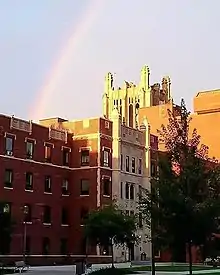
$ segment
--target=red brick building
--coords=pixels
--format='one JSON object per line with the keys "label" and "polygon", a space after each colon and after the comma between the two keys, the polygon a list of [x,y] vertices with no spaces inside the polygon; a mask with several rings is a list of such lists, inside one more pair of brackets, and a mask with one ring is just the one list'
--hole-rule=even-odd
{"label": "red brick building", "polygon": [[[26,257],[30,263],[48,264],[55,262],[69,262],[85,255],[85,245],[83,241],[83,220],[89,210],[111,202],[112,123],[108,120],[101,118],[72,122],[63,120],[58,118],[43,120],[38,124],[6,116],[0,114],[0,179],[0,201],[6,202],[4,211],[10,211],[12,218],[15,223],[8,255],[0,255],[10,261],[22,258],[26,247]],[[94,258],[107,258],[93,248],[87,252]]]}

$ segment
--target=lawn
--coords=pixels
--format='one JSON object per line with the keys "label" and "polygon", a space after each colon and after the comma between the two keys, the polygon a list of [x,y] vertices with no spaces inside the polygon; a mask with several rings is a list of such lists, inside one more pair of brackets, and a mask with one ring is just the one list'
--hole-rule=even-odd
{"label": "lawn", "polygon": [[14,270],[5,268],[4,269],[0,268],[0,275],[6,274],[10,274],[14,273]]}
{"label": "lawn", "polygon": [[[133,274],[137,274],[141,271],[151,271],[151,266],[141,266],[137,267],[133,267],[128,269],[118,268],[113,269],[109,268],[98,270],[91,273],[89,274],[96,275],[120,275]],[[173,265],[175,266],[156,266],[156,271],[175,272],[188,271],[189,269],[188,265],[177,266]],[[193,271],[205,270],[209,270],[213,268],[214,267],[208,266],[193,266]],[[208,275],[220,275],[220,273],[216,273],[212,272],[214,273],[208,273]],[[197,274],[200,275],[206,275],[204,274]]]}
{"label": "lawn", "polygon": [[133,271],[132,270],[132,269],[115,268],[114,269],[110,268],[104,268],[106,269],[102,269],[95,271],[91,272],[90,275],[120,275],[133,274],[137,274],[137,272]]}
{"label": "lawn", "polygon": [[[187,265],[182,265],[180,266],[175,265],[171,266],[156,266],[156,271],[174,272],[187,271],[189,270],[189,266]],[[151,266],[141,266],[137,267],[133,267],[132,270],[135,271],[151,271]],[[207,270],[213,268],[210,266],[202,266],[197,265],[193,266],[193,268],[194,271],[203,270]]]}

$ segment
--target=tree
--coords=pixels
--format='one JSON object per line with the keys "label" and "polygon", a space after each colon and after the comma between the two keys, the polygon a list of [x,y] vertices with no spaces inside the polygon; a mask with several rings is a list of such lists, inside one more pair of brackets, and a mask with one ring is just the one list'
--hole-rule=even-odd
{"label": "tree", "polygon": [[10,247],[12,228],[12,223],[11,218],[10,211],[7,206],[9,205],[0,201],[0,254],[4,255],[10,252]]}
{"label": "tree", "polygon": [[190,114],[187,110],[184,102],[182,99],[178,116],[170,111],[168,111],[168,117],[169,121],[167,126],[162,125],[162,129],[159,132],[160,141],[164,142],[166,153],[160,158],[159,165],[159,172],[156,178],[152,180],[152,188],[151,192],[145,191],[145,195],[141,202],[141,208],[146,218],[151,218],[156,225],[154,234],[155,242],[159,242],[162,246],[171,250],[174,261],[185,261],[186,253],[186,247],[188,247],[188,251],[190,266],[190,274],[192,274],[192,245],[199,246],[204,245],[214,232],[218,231],[218,220],[220,208],[220,187],[219,180],[220,176],[219,169],[215,162],[208,158],[208,147],[204,145],[200,144],[200,137],[195,128],[190,136],[189,128],[191,119]]}
{"label": "tree", "polygon": [[113,246],[116,245],[126,245],[129,247],[131,243],[136,241],[136,235],[135,237],[136,227],[136,223],[134,218],[130,216],[124,214],[113,205],[109,205],[98,209],[91,212],[85,222],[85,237],[91,242],[102,246],[111,248],[112,262],[112,267],[114,267],[114,263]]}

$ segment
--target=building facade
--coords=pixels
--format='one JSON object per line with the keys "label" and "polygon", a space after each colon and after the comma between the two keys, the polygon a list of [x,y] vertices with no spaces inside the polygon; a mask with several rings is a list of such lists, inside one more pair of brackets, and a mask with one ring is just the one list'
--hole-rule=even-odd
{"label": "building facade", "polygon": [[151,258],[150,231],[142,219],[138,209],[139,196],[142,189],[150,189],[151,157],[151,151],[150,142],[152,137],[150,134],[150,130],[146,120],[141,124],[140,129],[135,129],[127,126],[122,123],[121,116],[115,107],[111,115],[111,119],[113,123],[113,152],[112,156],[113,160],[112,173],[112,194],[114,199],[121,210],[128,215],[137,216],[139,221],[137,234],[139,238],[139,242],[131,247],[130,252],[126,247],[122,248],[115,247],[114,255],[117,262],[125,261],[130,259],[133,260],[138,261]]}
{"label": "building facade", "polygon": [[[73,225],[74,232],[77,232],[77,238],[73,233],[70,237],[74,243],[72,251],[75,254],[85,255],[85,241],[83,237],[83,218],[87,215],[89,211],[110,203],[112,199],[112,122],[103,118],[93,118],[75,121],[64,121],[60,122],[60,119],[53,119],[40,120],[40,123],[44,125],[55,127],[67,130],[69,132],[73,133],[72,158],[72,164],[73,170],[72,174],[73,178],[72,202],[74,207],[72,209],[72,218],[75,222]],[[99,257],[105,256],[98,246],[96,250],[91,251],[87,247],[87,253],[96,255]]]}
{"label": "building facade", "polygon": [[[112,196],[111,192],[112,138],[112,121],[100,118],[81,121],[71,123],[60,118],[44,120],[37,124],[12,117],[0,115],[0,179],[0,201],[5,203],[2,211],[10,212],[14,225],[11,244],[0,257],[10,262],[24,258],[31,264],[42,264],[67,263],[79,258],[85,257],[86,252],[83,234],[83,223],[89,211],[110,202]],[[98,249],[91,247],[87,252],[92,261],[108,260],[107,256],[102,255]]]}
{"label": "building facade", "polygon": [[103,114],[105,118],[110,118],[114,108],[117,108],[122,118],[122,123],[132,128],[136,128],[140,126],[144,118],[142,116],[140,119],[140,110],[143,108],[150,108],[153,106],[160,106],[168,104],[172,102],[171,89],[171,82],[168,76],[162,78],[162,83],[156,83],[150,86],[150,71],[148,66],[144,66],[141,71],[140,83],[137,85],[131,82],[125,81],[123,87],[118,88],[114,87],[114,83],[113,74],[108,73],[105,78],[104,92],[102,100],[103,102]]}

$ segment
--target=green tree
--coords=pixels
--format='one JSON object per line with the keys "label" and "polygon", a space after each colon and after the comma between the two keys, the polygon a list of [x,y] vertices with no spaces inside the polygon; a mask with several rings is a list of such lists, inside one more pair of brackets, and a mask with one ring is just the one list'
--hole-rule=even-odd
{"label": "green tree", "polygon": [[5,255],[3,254],[8,254],[10,251],[10,247],[12,228],[12,222],[10,212],[9,205],[3,202],[0,202],[0,254]]}
{"label": "green tree", "polygon": [[208,147],[200,144],[200,137],[195,128],[190,136],[189,128],[191,119],[190,114],[187,110],[184,102],[182,99],[178,116],[170,111],[168,112],[169,122],[167,126],[162,125],[162,128],[159,132],[160,141],[164,142],[166,153],[160,158],[159,165],[159,174],[151,182],[152,188],[151,192],[145,191],[145,195],[141,202],[141,208],[145,217],[152,220],[155,225],[153,234],[154,242],[157,242],[165,248],[169,248],[172,251],[173,261],[185,261],[186,253],[187,246],[190,264],[190,274],[192,274],[192,258],[191,249],[192,245],[199,246],[203,246],[211,236],[218,228],[218,220],[220,208],[220,201],[219,197],[220,185],[219,181],[220,175],[218,167],[214,161],[208,158]]}
{"label": "green tree", "polygon": [[129,247],[131,243],[135,242],[137,240],[135,235],[136,229],[136,225],[135,218],[124,214],[114,205],[109,205],[98,209],[91,212],[85,222],[84,232],[86,239],[92,243],[102,246],[111,248],[112,262],[112,267],[114,267],[114,263],[113,246],[116,245],[126,245]]}

